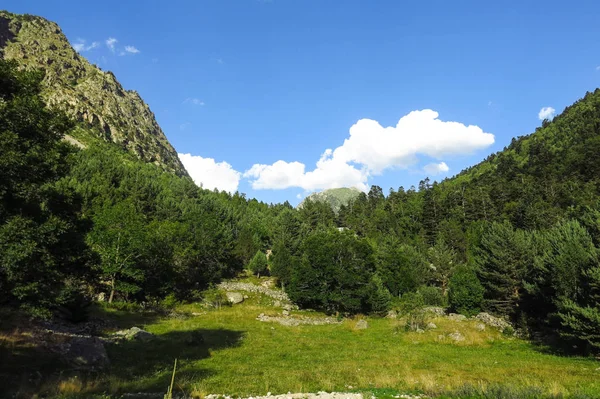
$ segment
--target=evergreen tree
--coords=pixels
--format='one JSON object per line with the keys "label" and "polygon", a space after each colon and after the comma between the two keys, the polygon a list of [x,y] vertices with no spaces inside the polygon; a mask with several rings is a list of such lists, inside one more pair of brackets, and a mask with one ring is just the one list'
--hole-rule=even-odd
{"label": "evergreen tree", "polygon": [[249,263],[248,268],[252,273],[260,277],[261,274],[266,274],[268,270],[268,261],[266,255],[262,251],[258,251]]}
{"label": "evergreen tree", "polygon": [[461,265],[456,268],[450,279],[448,296],[450,307],[459,313],[469,316],[479,313],[481,304],[483,300],[484,289],[479,280],[474,270],[467,266]]}

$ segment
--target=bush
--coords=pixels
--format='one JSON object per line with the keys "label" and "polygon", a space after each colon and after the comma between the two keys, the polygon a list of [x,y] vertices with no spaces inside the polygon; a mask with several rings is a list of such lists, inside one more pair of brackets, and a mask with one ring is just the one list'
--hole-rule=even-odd
{"label": "bush", "polygon": [[456,268],[450,279],[449,286],[449,302],[451,309],[463,315],[470,316],[479,313],[481,304],[483,300],[484,289],[479,280],[474,270],[468,266],[462,265]]}
{"label": "bush", "polygon": [[424,305],[428,306],[432,306],[445,307],[447,304],[447,298],[443,294],[441,288],[432,286],[423,286],[418,289],[418,293],[422,296]]}
{"label": "bush", "polygon": [[403,295],[400,300],[399,309],[400,314],[406,318],[405,330],[409,331],[415,331],[420,329],[424,330],[427,323],[426,315],[424,309],[424,303],[423,296],[418,292],[416,293],[407,293]]}
{"label": "bush", "polygon": [[216,288],[211,288],[203,292],[203,296],[204,302],[208,305],[217,309],[220,309],[221,307],[230,305],[226,295],[224,292]]}

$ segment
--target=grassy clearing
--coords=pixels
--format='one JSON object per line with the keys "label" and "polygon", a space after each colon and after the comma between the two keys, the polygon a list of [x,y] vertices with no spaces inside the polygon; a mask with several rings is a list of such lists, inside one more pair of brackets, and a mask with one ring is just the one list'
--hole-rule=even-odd
{"label": "grassy clearing", "polygon": [[[49,393],[86,397],[95,394],[117,395],[124,392],[165,392],[170,382],[174,359],[179,358],[174,395],[182,392],[199,397],[211,393],[219,393],[246,396],[273,393],[359,390],[373,392],[379,397],[391,397],[398,392],[422,392],[432,395],[451,395],[446,397],[502,397],[509,398],[526,397],[586,395],[591,398],[600,396],[600,361],[588,358],[560,357],[546,353],[519,339],[506,337],[490,327],[478,332],[473,321],[456,322],[443,318],[431,319],[439,327],[421,334],[404,332],[402,320],[368,319],[369,329],[355,330],[355,320],[347,320],[338,325],[285,327],[278,324],[264,323],[254,320],[260,312],[275,314],[276,309],[266,305],[270,300],[264,297],[254,297],[240,305],[207,311],[196,305],[180,306],[179,311],[205,313],[184,319],[132,315],[125,311],[105,310],[105,316],[117,321],[121,327],[139,326],[157,335],[158,339],[148,343],[130,342],[107,348],[113,365],[106,374],[83,374],[65,373],[46,383],[45,390]],[[454,342],[446,336],[456,330],[466,337],[463,342]],[[5,337],[0,342],[5,351],[17,344]],[[204,338],[204,344],[198,344],[191,340],[199,332]],[[11,361],[27,361],[13,357]]]}

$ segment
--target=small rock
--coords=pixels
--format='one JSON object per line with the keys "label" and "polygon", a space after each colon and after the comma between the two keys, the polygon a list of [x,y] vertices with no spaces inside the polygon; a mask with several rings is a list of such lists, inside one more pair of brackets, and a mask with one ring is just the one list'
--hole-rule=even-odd
{"label": "small rock", "polygon": [[244,301],[244,299],[243,295],[237,292],[226,292],[226,296],[229,302],[233,304],[238,304]]}
{"label": "small rock", "polygon": [[358,321],[355,326],[355,329],[361,330],[363,329],[367,329],[368,327],[368,322],[364,319],[362,319]]}
{"label": "small rock", "polygon": [[436,329],[437,327],[437,325],[432,322],[428,323],[426,328],[429,329]]}
{"label": "small rock", "polygon": [[461,314],[451,313],[447,315],[448,319],[456,321],[463,321],[467,319],[467,317]]}
{"label": "small rock", "polygon": [[290,314],[291,313],[287,310],[283,310],[282,314],[285,316],[289,316]]}
{"label": "small rock", "polygon": [[475,327],[477,331],[484,331],[485,329],[485,325],[481,323],[478,323]]}
{"label": "small rock", "polygon": [[137,327],[133,327],[129,329],[117,331],[114,335],[128,340],[135,340],[143,342],[148,342],[155,338],[154,334],[148,332]]}
{"label": "small rock", "polygon": [[243,298],[245,299],[249,299],[249,296],[248,295],[244,295]]}
{"label": "small rock", "polygon": [[387,313],[386,318],[395,319],[397,318],[397,312],[393,310],[391,310]]}
{"label": "small rock", "polygon": [[417,328],[416,331],[417,333],[422,334],[425,332],[425,331],[419,328]]}
{"label": "small rock", "polygon": [[456,342],[460,342],[465,340],[465,338],[462,334],[458,332],[454,332],[454,333],[448,335],[450,339],[451,339]]}
{"label": "small rock", "polygon": [[445,309],[440,307],[429,306],[431,307],[426,307],[423,309],[425,313],[429,313],[438,316],[444,316],[445,314]]}
{"label": "small rock", "polygon": [[280,301],[276,300],[275,302],[274,300],[273,306],[276,307],[281,307],[282,305]]}

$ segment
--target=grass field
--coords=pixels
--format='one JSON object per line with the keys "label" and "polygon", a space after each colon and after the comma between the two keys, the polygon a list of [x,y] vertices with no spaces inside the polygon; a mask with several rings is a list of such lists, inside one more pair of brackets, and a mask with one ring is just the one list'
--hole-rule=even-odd
{"label": "grass field", "polygon": [[[115,310],[104,310],[105,315],[123,327],[139,326],[157,335],[157,339],[148,343],[130,342],[107,347],[112,365],[108,373],[84,375],[66,371],[46,384],[40,391],[67,396],[117,395],[126,392],[164,392],[169,383],[174,359],[179,358],[175,392],[197,397],[211,393],[247,396],[271,393],[331,391],[359,391],[372,392],[378,397],[391,397],[397,393],[420,392],[433,396],[522,398],[529,397],[600,397],[600,362],[590,358],[562,357],[550,354],[520,339],[505,336],[490,327],[478,332],[473,321],[458,322],[443,318],[431,319],[439,328],[420,333],[404,332],[402,320],[368,319],[369,329],[355,330],[356,320],[346,320],[336,325],[288,327],[254,320],[259,313],[276,314],[279,310],[268,305],[270,298],[254,297],[241,304],[216,310],[206,310],[197,305],[179,306],[178,311],[204,313],[186,318],[161,318],[151,315],[141,316]],[[13,350],[19,350],[19,344],[5,336],[1,341],[5,352],[10,344]],[[460,331],[466,339],[462,342],[454,342],[445,335]],[[204,338],[204,344],[190,342],[199,332]]]}

